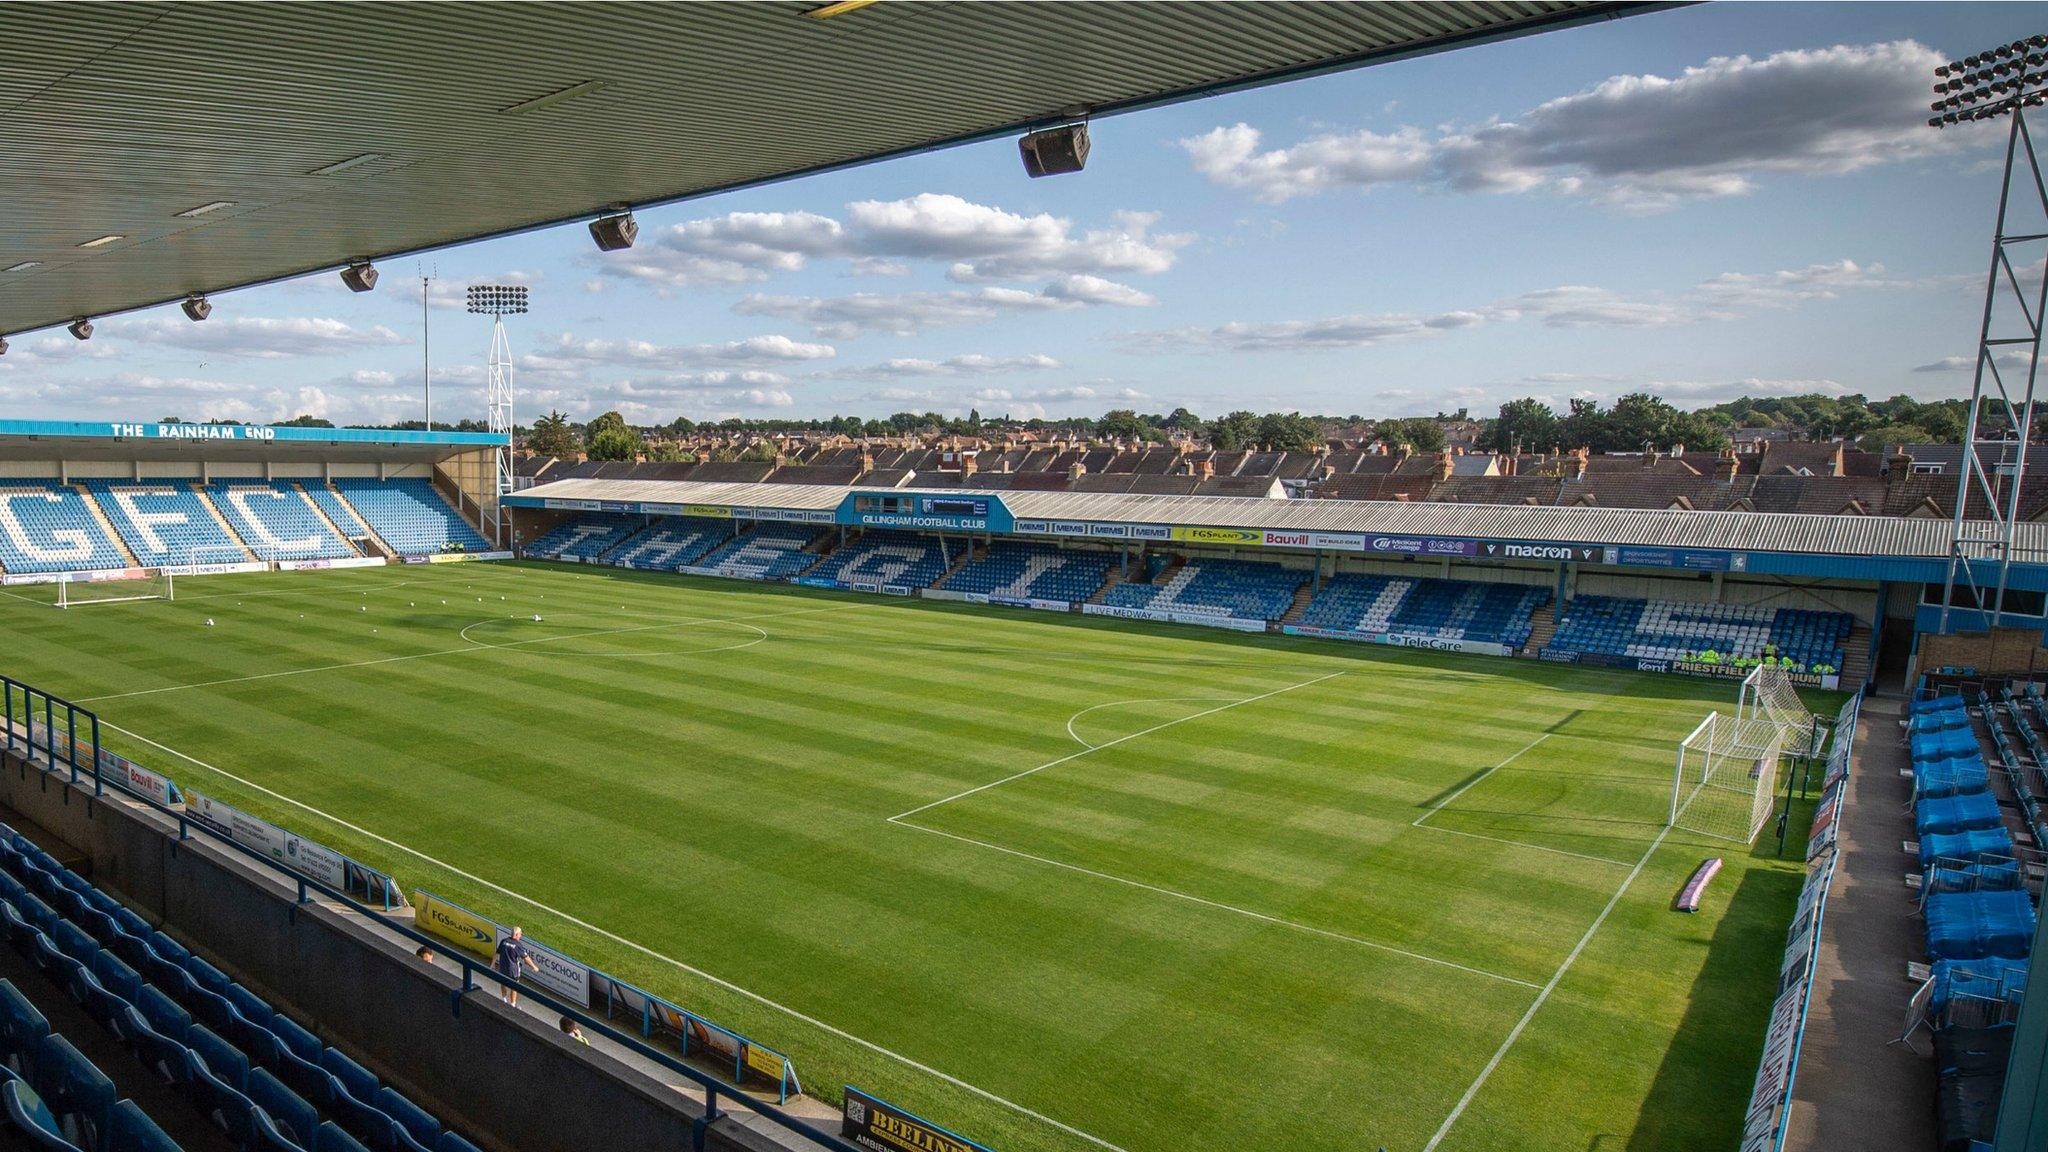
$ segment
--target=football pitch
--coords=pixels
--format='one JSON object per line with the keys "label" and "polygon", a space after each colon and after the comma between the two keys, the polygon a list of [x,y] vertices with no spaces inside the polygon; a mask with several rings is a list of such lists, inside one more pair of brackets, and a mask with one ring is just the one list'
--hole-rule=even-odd
{"label": "football pitch", "polygon": [[[1006,1152],[1216,1149],[1726,1149],[1737,1139],[1803,866],[1776,857],[1770,828],[1755,849],[1666,828],[1676,746],[1710,709],[1733,710],[1734,683],[599,569],[476,563],[178,580],[177,599],[54,609],[47,589],[10,589],[0,600],[1,670],[98,712],[113,750],[491,917],[789,1055],[812,1093],[835,1103],[848,1082]],[[1669,910],[1688,873],[1709,855],[1728,861],[1696,916]]]}

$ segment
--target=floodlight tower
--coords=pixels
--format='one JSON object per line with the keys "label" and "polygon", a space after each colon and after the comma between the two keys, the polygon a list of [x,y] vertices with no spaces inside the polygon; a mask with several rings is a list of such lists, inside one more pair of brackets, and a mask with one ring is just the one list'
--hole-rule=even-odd
{"label": "floodlight tower", "polygon": [[[2037,372],[2048,302],[2048,276],[2040,262],[2048,253],[2048,184],[2044,184],[2041,158],[2031,134],[2028,116],[2048,99],[2048,36],[2033,36],[1937,67],[1929,127],[1940,129],[2010,116],[2008,138],[1953,519],[1953,533],[1939,630],[1946,634],[1957,582],[1970,586],[1976,605],[1991,610],[1991,628],[2000,627],[2033,422]],[[1981,493],[1987,516],[1974,520],[1966,515],[1971,497]],[[2015,175],[2020,175],[2019,206],[2030,209],[2023,221],[2014,221]],[[2009,295],[2012,305],[1999,310],[2000,297]]]}
{"label": "floodlight tower", "polygon": [[494,322],[488,366],[487,420],[490,433],[503,439],[496,446],[495,484],[500,499],[513,490],[512,445],[514,425],[513,402],[513,363],[503,317],[528,312],[528,287],[521,285],[471,285],[467,290],[467,312],[491,316]]}

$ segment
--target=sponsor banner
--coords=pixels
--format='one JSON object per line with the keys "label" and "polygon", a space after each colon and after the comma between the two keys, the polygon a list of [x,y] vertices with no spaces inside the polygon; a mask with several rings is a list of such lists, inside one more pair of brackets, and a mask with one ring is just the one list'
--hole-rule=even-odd
{"label": "sponsor banner", "polygon": [[895,596],[902,596],[906,597],[915,595],[916,589],[908,586],[893,584],[884,584],[878,586],[877,590],[884,594]]}
{"label": "sponsor banner", "polygon": [[847,1084],[844,1093],[841,1135],[856,1144],[880,1152],[991,1152],[986,1146],[959,1136]]}
{"label": "sponsor banner", "polygon": [[1391,646],[1498,656],[1512,656],[1513,650],[1504,645],[1481,641],[1400,634],[1337,630],[1285,624],[1281,629],[1285,634],[1375,643]]}
{"label": "sponsor banner", "polygon": [[[1691,660],[1669,661],[1644,661],[1638,663],[1642,671],[1675,671],[1689,675],[1719,678],[1742,679],[1753,669],[1747,666],[1738,666],[1724,662],[1717,663]],[[1840,681],[1839,674],[1819,674],[1807,672],[1787,671],[1787,679],[1795,685],[1828,690],[1838,690]],[[1659,666],[1650,667],[1653,662]]]}
{"label": "sponsor banner", "polygon": [[731,509],[732,516],[771,521],[832,524],[837,522],[833,509],[815,509],[809,510],[766,508],[736,508]]}
{"label": "sponsor banner", "polygon": [[747,1041],[743,1048],[743,1059],[747,1068],[778,1083],[784,1080],[788,1061],[780,1054]]}
{"label": "sponsor banner", "polygon": [[872,581],[848,581],[843,580],[834,582],[837,587],[851,591],[872,593],[878,591],[878,585]]}
{"label": "sponsor banner", "polygon": [[990,604],[1046,611],[1067,612],[1071,610],[1071,602],[1038,598],[1021,598],[990,595],[985,598],[985,602]]}
{"label": "sponsor banner", "polygon": [[640,510],[639,502],[621,501],[612,501],[604,500],[599,502],[601,511],[621,513],[633,513]]}
{"label": "sponsor banner", "polygon": [[346,890],[348,877],[348,861],[340,855],[316,843],[286,832],[284,844],[284,860],[303,873],[335,888]]}
{"label": "sponsor banner", "polygon": [[1266,530],[1262,542],[1265,546],[1360,552],[1366,551],[1368,537],[1359,534]]}
{"label": "sponsor banner", "polygon": [[383,566],[387,563],[386,558],[381,557],[355,557],[305,560],[283,560],[277,562],[277,568],[283,571],[359,568]]}
{"label": "sponsor banner", "polygon": [[420,890],[415,892],[416,925],[420,931],[442,938],[463,951],[487,961],[493,958],[495,952],[497,924],[466,909]]}
{"label": "sponsor banner", "polygon": [[1472,556],[1478,554],[1478,544],[1474,541],[1388,536],[1374,536],[1365,539],[1363,550],[1376,553],[1428,556]]}
{"label": "sponsor banner", "polygon": [[1545,648],[1538,653],[1541,660],[1560,663],[1577,663],[1580,659],[1580,653],[1573,651],[1551,648]]}
{"label": "sponsor banner", "polygon": [[1190,543],[1227,546],[1232,545],[1263,545],[1264,533],[1256,529],[1198,526],[1174,526],[1171,530],[1171,539]]}
{"label": "sponsor banner", "polygon": [[1779,1146],[1778,1130],[1790,1084],[1792,1058],[1798,1035],[1805,990],[1803,986],[1796,986],[1783,992],[1773,1005],[1766,1037],[1766,1044],[1745,1118],[1741,1152],[1769,1152]]}
{"label": "sponsor banner", "polygon": [[1080,536],[1085,536],[1088,532],[1088,524],[1080,522],[1055,521],[1052,526],[1052,532],[1056,534]]}
{"label": "sponsor banner", "polygon": [[[836,590],[849,586],[843,582],[836,579],[819,577],[794,577],[791,582],[799,586]],[[697,570],[704,573],[709,574],[707,570]]]}
{"label": "sponsor banner", "polygon": [[336,889],[390,905],[403,905],[403,895],[390,877],[367,868],[318,843],[296,835],[217,800],[192,791],[186,795],[186,813],[225,834],[238,843],[270,857],[274,861]]}
{"label": "sponsor banner", "polygon": [[[589,1007],[590,969],[556,951],[525,937],[521,938],[539,971],[523,970],[521,978],[571,1002],[578,1007]],[[496,946],[510,937],[510,929],[493,924],[493,955]]]}
{"label": "sponsor banner", "polygon": [[511,551],[493,551],[476,553],[439,553],[426,557],[426,562],[435,564],[480,561],[508,560],[515,557]]}
{"label": "sponsor banner", "polygon": [[600,501],[551,498],[544,498],[540,505],[545,509],[579,511],[597,511],[601,508]]}
{"label": "sponsor banner", "polygon": [[1088,534],[1095,537],[1128,538],[1130,531],[1129,525],[1090,523],[1088,527]]}
{"label": "sponsor banner", "polygon": [[1487,542],[1480,545],[1479,554],[1487,558],[1544,560],[1587,563],[1601,561],[1605,551],[1599,546],[1571,545],[1528,542]]}
{"label": "sponsor banner", "polygon": [[1013,523],[1013,532],[1018,534],[1041,535],[1050,533],[1051,526],[1050,522],[1039,520],[1018,520]]}
{"label": "sponsor banner", "polygon": [[1126,619],[1197,625],[1247,632],[1266,632],[1266,621],[1238,619],[1224,615],[1122,607],[1100,604],[1083,604],[1083,613]]}
{"label": "sponsor banner", "polygon": [[162,570],[174,576],[200,576],[270,571],[270,563],[258,561],[213,564],[192,564],[167,566]]}
{"label": "sponsor banner", "polygon": [[704,518],[719,519],[729,519],[733,517],[733,508],[729,506],[701,504],[684,504],[679,506],[681,515]]}
{"label": "sponsor banner", "polygon": [[[184,798],[178,787],[167,778],[144,768],[125,758],[102,748],[98,754],[98,764],[102,776],[110,776],[126,784],[128,788],[168,807],[182,802]],[[55,749],[59,742],[68,738],[61,734],[53,735],[51,729],[38,719],[31,717],[26,726],[31,749]],[[92,761],[92,748],[89,741],[75,737],[68,737],[71,748],[70,762],[83,767]]]}
{"label": "sponsor banner", "polygon": [[989,531],[989,520],[984,517],[933,516],[875,513],[855,513],[854,523],[862,526],[877,527],[969,531]]}
{"label": "sponsor banner", "polygon": [[1172,528],[1162,525],[1130,525],[1129,530],[1129,537],[1133,539],[1158,540],[1168,540],[1172,538]]}
{"label": "sponsor banner", "polygon": [[243,845],[281,862],[286,861],[285,846],[287,835],[281,828],[197,792],[191,792],[188,799],[187,812]]}
{"label": "sponsor banner", "polygon": [[1610,546],[1602,549],[1604,562],[1610,564],[1675,568],[1699,571],[1747,571],[1747,554],[1693,549]]}
{"label": "sponsor banner", "polygon": [[918,592],[921,598],[940,601],[955,602],[970,602],[987,603],[988,599],[985,595],[927,588]]}

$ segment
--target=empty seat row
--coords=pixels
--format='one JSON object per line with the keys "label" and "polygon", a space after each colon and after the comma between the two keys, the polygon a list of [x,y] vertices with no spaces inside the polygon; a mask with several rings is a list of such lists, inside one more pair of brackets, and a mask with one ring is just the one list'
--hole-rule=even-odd
{"label": "empty seat row", "polygon": [[524,554],[530,558],[596,563],[621,544],[647,527],[648,521],[645,516],[616,513],[587,513],[565,520],[524,547]]}
{"label": "empty seat row", "polygon": [[464,521],[432,485],[424,479],[333,478],[331,487],[387,545],[402,555],[425,555],[456,551],[487,551],[491,546],[477,530]]}
{"label": "empty seat row", "polygon": [[[178,1089],[239,1148],[276,1152],[476,1152],[473,1146],[349,1057],[332,1047],[62,865],[24,838],[0,829],[0,921],[9,940],[164,1082]],[[0,1021],[0,1044],[6,1044],[6,1024]]]}
{"label": "empty seat row", "polygon": [[[888,530],[868,530],[857,540],[840,546],[806,574],[821,579],[920,588],[926,588],[949,568],[948,553],[938,539],[907,532]],[[953,555],[965,544],[955,544]]]}
{"label": "empty seat row", "polygon": [[0,480],[0,570],[20,574],[115,569],[128,565],[118,546],[93,514],[78,489],[48,481]]}
{"label": "empty seat row", "polygon": [[1163,584],[1127,583],[1117,585],[1104,597],[1104,603],[1118,607],[1218,615],[1247,620],[1277,620],[1287,613],[1297,592],[1312,577],[1308,571],[1266,562],[1204,559],[1189,561]]}
{"label": "empty seat row", "polygon": [[131,553],[145,566],[234,563],[251,559],[249,552],[229,534],[198,488],[185,481],[134,481],[97,479],[85,481],[88,489]]}
{"label": "empty seat row", "polygon": [[1842,645],[1854,624],[1848,614],[1801,609],[1769,609],[1756,606],[1708,604],[1638,598],[1581,595],[1564,608],[1551,647],[1567,651],[1670,660],[1689,660],[1711,654],[1713,658],[1751,660],[1771,656],[1791,660],[1796,667],[1841,669],[1844,656]]}
{"label": "empty seat row", "polygon": [[697,565],[719,575],[752,579],[781,579],[801,574],[819,560],[818,554],[806,550],[824,535],[819,528],[789,524],[766,524],[731,539],[704,556]]}
{"label": "empty seat row", "polygon": [[1408,578],[1380,575],[1342,574],[1329,578],[1298,619],[1301,624],[1322,629],[1478,641],[1517,648],[1525,644],[1533,630],[1533,613],[1550,599],[1548,589],[1528,585],[1432,578]]}
{"label": "empty seat row", "polygon": [[1116,554],[1100,550],[1066,549],[1045,542],[1000,540],[990,543],[982,554],[969,561],[943,583],[945,590],[1023,600],[1030,599],[1073,603],[1088,601],[1100,588],[1117,562]]}
{"label": "empty seat row", "polygon": [[204,491],[258,558],[267,560],[344,558],[356,555],[355,549],[330,526],[294,481],[228,481],[209,484]]}

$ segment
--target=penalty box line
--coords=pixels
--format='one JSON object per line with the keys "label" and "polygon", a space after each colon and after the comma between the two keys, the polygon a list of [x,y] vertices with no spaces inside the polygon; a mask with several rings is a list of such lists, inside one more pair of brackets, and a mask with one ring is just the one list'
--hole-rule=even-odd
{"label": "penalty box line", "polygon": [[1511,846],[1620,867],[1628,863],[1624,860],[1567,850],[1521,840],[1493,836],[1440,827],[1427,822],[1477,785],[1535,748],[1557,733],[1559,724],[1540,734],[1527,744],[1467,782],[1441,801],[1431,806],[1411,822],[1411,827],[1456,836]]}
{"label": "penalty box line", "polygon": [[1010,775],[887,818],[887,823],[1022,859],[1320,937],[1335,940],[1530,989],[1539,988],[1535,983],[1360,937],[1287,919],[1180,891],[914,823],[907,818],[1127,742],[1193,720],[1325,682],[1348,673],[1346,669],[1228,703],[1156,725]]}
{"label": "penalty box line", "polygon": [[917,1072],[932,1077],[1031,1120],[1037,1121],[1109,1152],[1128,1152],[1118,1145],[828,1023],[683,961],[381,834],[125,728],[102,720],[103,726],[364,837],[442,869],[447,872],[686,973]]}

